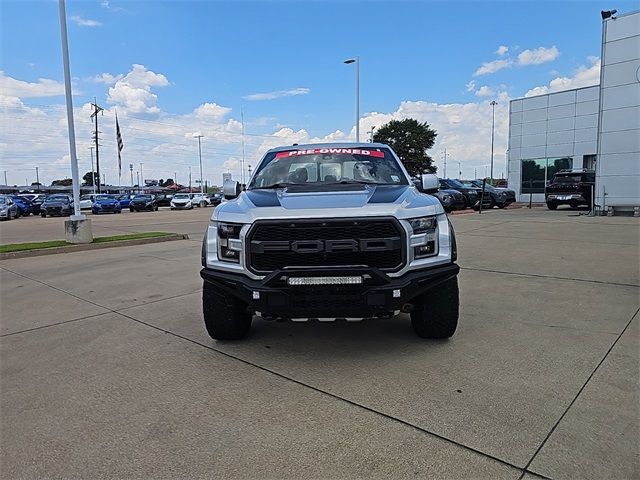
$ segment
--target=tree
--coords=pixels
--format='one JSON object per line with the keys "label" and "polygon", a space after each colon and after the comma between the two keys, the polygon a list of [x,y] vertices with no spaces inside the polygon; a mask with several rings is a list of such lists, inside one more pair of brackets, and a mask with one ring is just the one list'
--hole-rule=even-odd
{"label": "tree", "polygon": [[427,150],[433,147],[437,133],[426,122],[421,123],[414,119],[407,119],[403,120],[393,120],[379,128],[375,133],[373,138],[374,142],[384,143],[390,146],[402,161],[409,174],[413,177],[418,176],[423,173],[435,173],[437,168],[433,163],[433,159],[427,154]]}
{"label": "tree", "polygon": [[31,186],[42,186],[42,184],[38,182],[33,182],[32,181]]}
{"label": "tree", "polygon": [[170,178],[167,179],[167,180],[163,182],[161,180],[160,185],[162,187],[167,187],[172,185],[175,184],[174,180]]}
{"label": "tree", "polygon": [[66,179],[61,179],[52,181],[51,186],[71,186],[73,182],[71,178],[64,178]]}
{"label": "tree", "polygon": [[87,172],[82,176],[83,185],[88,186],[93,186],[95,183],[96,185],[99,180],[98,176],[96,172],[93,172],[93,179],[92,176],[92,172]]}

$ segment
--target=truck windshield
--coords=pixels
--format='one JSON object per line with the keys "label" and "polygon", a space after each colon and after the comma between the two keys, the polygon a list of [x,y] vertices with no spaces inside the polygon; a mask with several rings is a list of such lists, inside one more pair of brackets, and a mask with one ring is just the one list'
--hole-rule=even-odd
{"label": "truck windshield", "polygon": [[312,185],[317,186],[356,183],[361,183],[381,185],[407,185],[408,181],[395,158],[388,149],[373,148],[369,150],[361,148],[315,148],[306,150],[294,150],[282,152],[273,152],[267,155],[250,184],[249,189],[284,187],[291,185]]}

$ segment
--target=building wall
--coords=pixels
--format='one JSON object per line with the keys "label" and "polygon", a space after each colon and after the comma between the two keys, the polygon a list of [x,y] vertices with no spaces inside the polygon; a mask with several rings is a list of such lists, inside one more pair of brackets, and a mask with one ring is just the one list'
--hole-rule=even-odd
{"label": "building wall", "polygon": [[[514,100],[510,101],[509,118],[509,166],[508,177],[509,187],[516,191],[516,196],[519,201],[529,201],[531,187],[522,189],[523,171],[523,161],[525,161],[525,175],[529,177],[526,165],[533,163],[539,166],[546,164],[550,166],[542,175],[551,176],[555,170],[551,165],[561,165],[567,162],[556,160],[561,158],[571,159],[571,168],[592,167],[591,163],[597,153],[597,138],[599,95],[599,86],[595,86]],[[534,202],[544,202],[544,192],[531,194]],[[538,179],[534,189],[544,188],[544,179]]]}
{"label": "building wall", "polygon": [[602,99],[600,115],[599,144],[598,160],[596,168],[596,204],[603,206],[629,207],[640,206],[640,12],[636,12],[604,20],[604,50],[600,94]]}

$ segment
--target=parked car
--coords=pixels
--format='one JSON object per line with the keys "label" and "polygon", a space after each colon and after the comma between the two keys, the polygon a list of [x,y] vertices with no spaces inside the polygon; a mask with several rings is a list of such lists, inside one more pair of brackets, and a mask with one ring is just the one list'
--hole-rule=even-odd
{"label": "parked car", "polygon": [[68,216],[72,214],[74,210],[74,206],[72,198],[66,194],[53,194],[46,197],[40,208],[40,214],[44,219],[47,215],[52,216]]}
{"label": "parked car", "polygon": [[11,198],[18,209],[18,216],[27,216],[33,213],[33,208],[31,202],[27,198],[16,195],[12,195]]}
{"label": "parked car", "polygon": [[122,209],[121,205],[116,196],[107,194],[99,194],[95,196],[92,208],[92,213],[95,215],[103,213],[111,213],[120,214]]}
{"label": "parked car", "polygon": [[473,188],[464,186],[460,181],[453,179],[439,179],[440,188],[445,189],[452,189],[457,191],[463,194],[465,201],[465,208],[470,207],[472,208],[476,206],[480,198],[478,194],[478,189],[474,187]]}
{"label": "parked car", "polygon": [[490,193],[486,189],[483,197],[482,192],[482,186],[478,187],[476,184],[471,181],[465,180],[456,180],[460,183],[466,188],[475,190],[477,195],[478,201],[474,206],[474,210],[478,210],[481,202],[482,202],[482,209],[488,209],[493,207],[493,200]]}
{"label": "parked car", "polygon": [[439,199],[446,213],[449,213],[454,210],[462,210],[466,208],[466,201],[464,195],[460,192],[456,190],[450,189],[441,189],[436,192],[432,195]]}
{"label": "parked car", "polygon": [[124,194],[116,197],[121,206],[121,208],[129,208],[130,206],[131,199],[136,196],[133,194]]}
{"label": "parked car", "polygon": [[31,207],[33,215],[38,215],[40,212],[40,206],[44,201],[47,195],[41,194],[19,194],[18,196],[27,200],[31,203]]}
{"label": "parked car", "polygon": [[172,194],[158,194],[160,195],[156,195],[156,199],[158,206],[159,207],[163,207],[170,206],[171,200],[173,196]]}
{"label": "parked car", "polygon": [[187,193],[180,193],[174,195],[171,201],[170,206],[171,210],[180,209],[193,209],[194,206],[192,200],[192,195]]}
{"label": "parked car", "polygon": [[[491,203],[488,208],[492,208],[496,206],[501,209],[505,208],[516,200],[515,193],[513,190],[504,188],[498,188],[491,186],[487,181],[485,184],[485,197],[489,193]],[[471,183],[481,189],[483,185],[483,180],[473,180]]]}
{"label": "parked car", "polygon": [[6,195],[0,195],[0,219],[10,220],[18,217],[18,208],[10,196]]}
{"label": "parked car", "polygon": [[158,207],[157,202],[154,195],[148,194],[138,194],[131,199],[129,208],[130,212],[149,211],[157,211]]}
{"label": "parked car", "polygon": [[547,206],[550,210],[555,210],[560,205],[568,205],[572,208],[576,208],[582,205],[591,206],[592,189],[595,184],[595,170],[579,169],[581,170],[562,170],[556,173],[549,184],[545,187],[545,198]]}
{"label": "parked car", "polygon": [[93,203],[95,198],[97,194],[85,194],[80,197],[80,209],[83,210],[87,210],[92,209]]}
{"label": "parked car", "polygon": [[212,203],[210,199],[205,194],[199,193],[194,193],[196,194],[192,194],[192,205],[199,207],[203,207],[210,206]]}
{"label": "parked car", "polygon": [[222,201],[223,200],[223,196],[221,193],[218,193],[209,195],[210,200],[212,205],[215,206],[219,205]]}

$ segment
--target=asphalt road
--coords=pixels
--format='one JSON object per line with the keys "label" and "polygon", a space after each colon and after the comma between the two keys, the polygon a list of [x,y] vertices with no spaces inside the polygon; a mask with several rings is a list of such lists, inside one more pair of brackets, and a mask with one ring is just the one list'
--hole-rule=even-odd
{"label": "asphalt road", "polygon": [[[189,233],[193,240],[0,261],[0,437],[2,478],[508,478],[638,478],[639,404],[639,224],[636,218],[579,217],[573,212],[522,209],[453,216],[460,249],[461,318],[457,334],[447,342],[423,341],[412,334],[408,317],[353,323],[277,323],[255,319],[252,337],[242,342],[215,342],[206,335],[201,320],[200,239],[212,210],[126,214],[94,218],[94,235],[155,230]],[[2,242],[58,238],[63,234],[61,219],[25,218],[0,225]]]}

